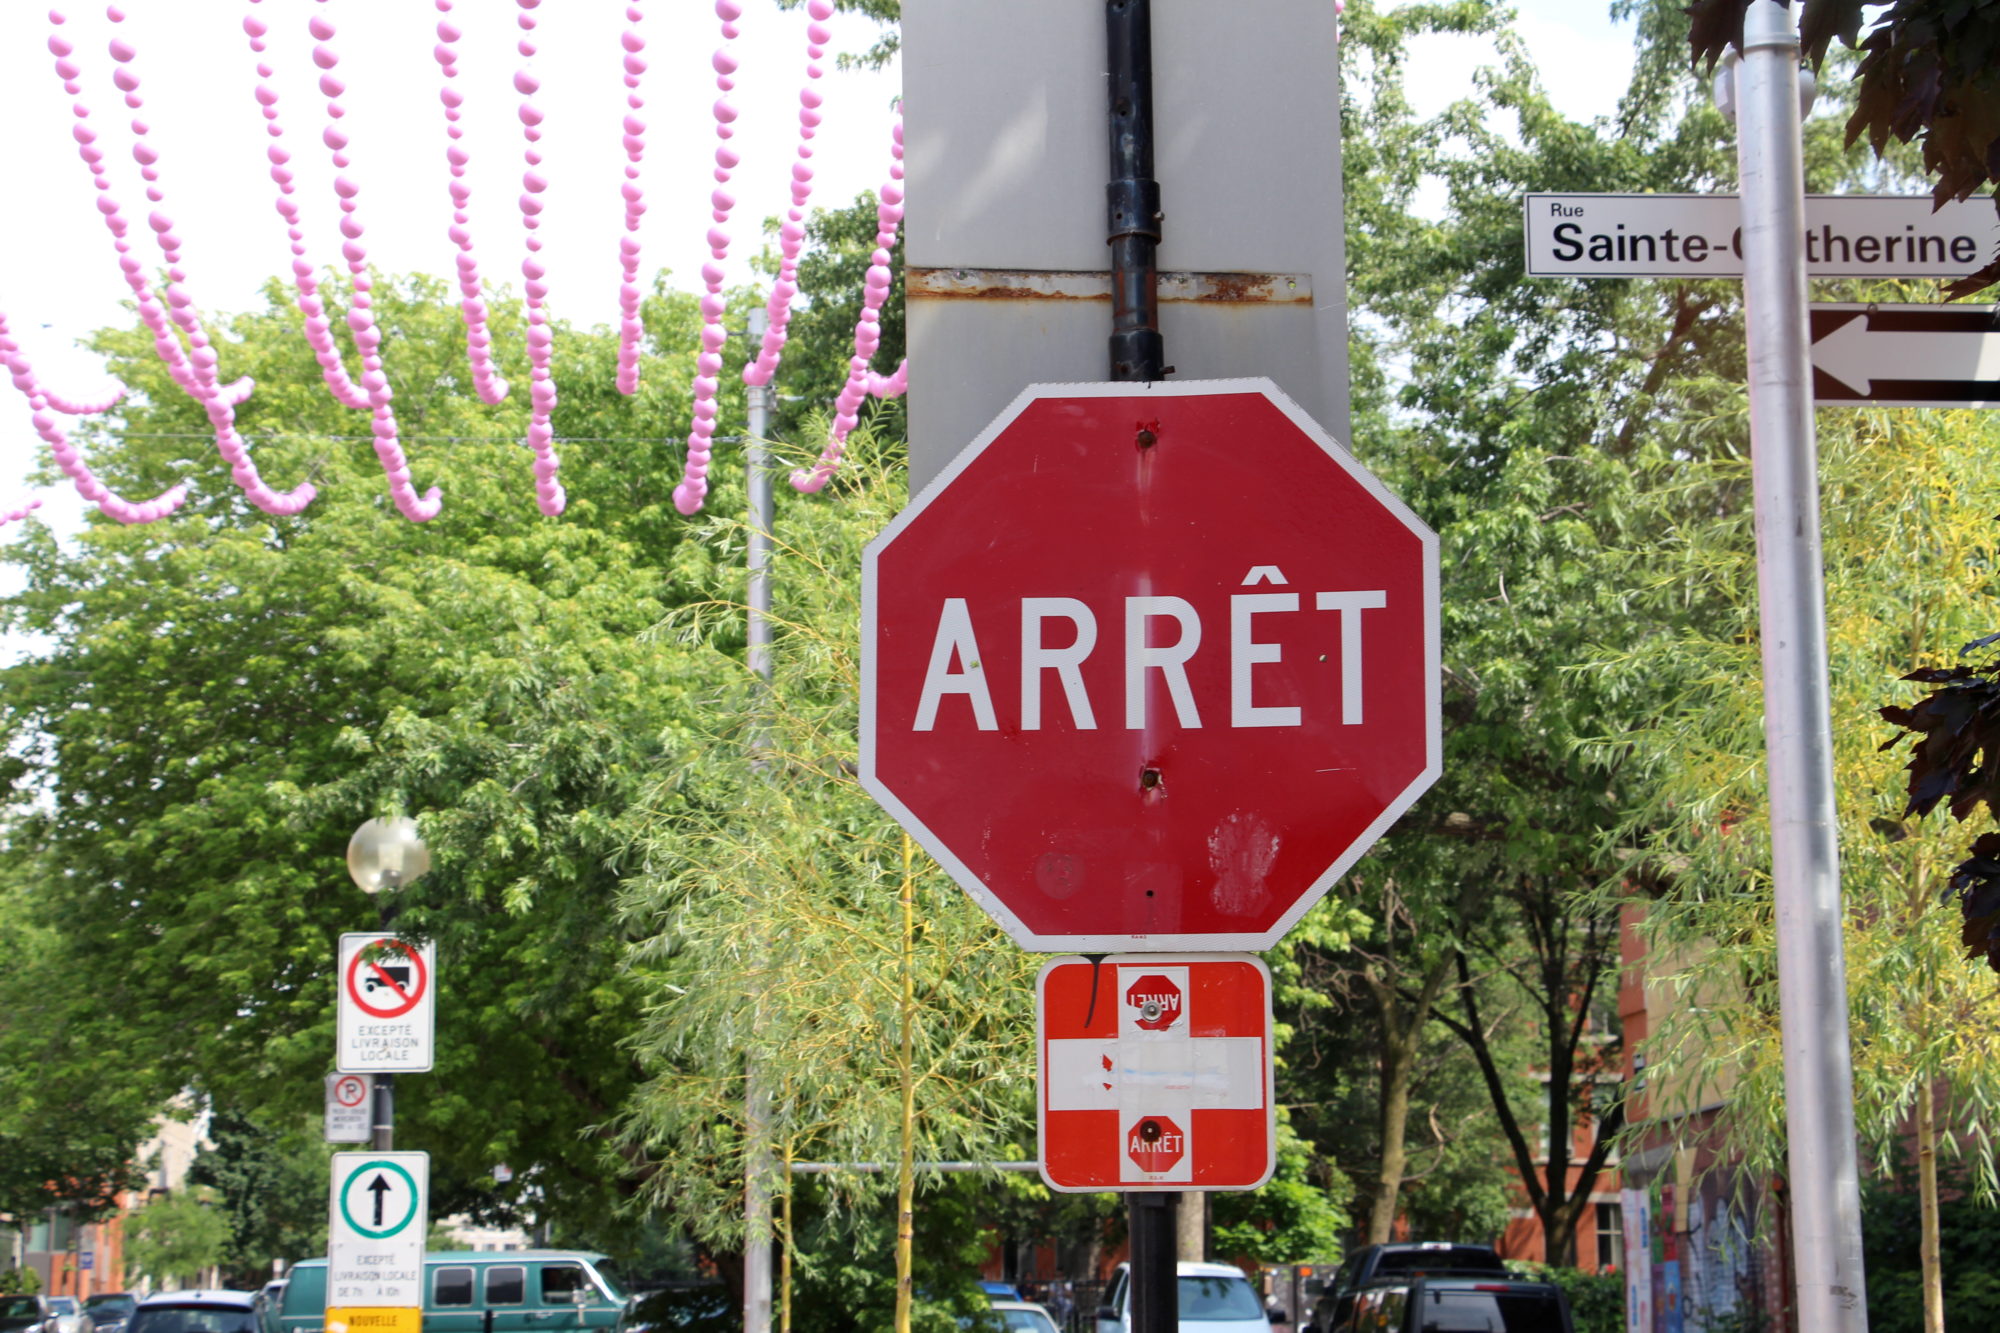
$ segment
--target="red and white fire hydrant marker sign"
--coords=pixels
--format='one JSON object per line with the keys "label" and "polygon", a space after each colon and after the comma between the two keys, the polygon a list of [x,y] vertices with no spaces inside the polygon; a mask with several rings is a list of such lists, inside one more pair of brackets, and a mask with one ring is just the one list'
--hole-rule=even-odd
{"label": "red and white fire hydrant marker sign", "polygon": [[1052,1189],[1071,1192],[1162,1189],[1248,1190],[1264,1184],[1274,1167],[1270,978],[1263,962],[1249,955],[1149,954],[1053,959],[1038,979],[1039,1157],[1043,1177]]}

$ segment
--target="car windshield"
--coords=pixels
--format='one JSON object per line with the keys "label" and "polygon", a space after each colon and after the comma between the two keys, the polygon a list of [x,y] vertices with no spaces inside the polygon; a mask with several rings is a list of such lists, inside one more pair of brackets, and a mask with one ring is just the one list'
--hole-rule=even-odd
{"label": "car windshield", "polygon": [[85,1299],[85,1309],[94,1312],[102,1309],[113,1308],[129,1312],[136,1303],[131,1296],[124,1294],[98,1294]]}
{"label": "car windshield", "polygon": [[609,1260],[600,1259],[586,1265],[594,1274],[603,1291],[612,1301],[622,1303],[627,1299],[622,1282],[616,1269]]}
{"label": "car windshield", "polygon": [[0,1329],[21,1328],[40,1321],[43,1316],[41,1308],[33,1297],[0,1298]]}
{"label": "car windshield", "polygon": [[1263,1307],[1246,1278],[1234,1276],[1183,1276],[1178,1278],[1179,1318],[1184,1322],[1264,1319]]}
{"label": "car windshield", "polygon": [[127,1326],[127,1333],[257,1333],[254,1313],[246,1307],[198,1304],[150,1305],[137,1311]]}
{"label": "car windshield", "polygon": [[73,1314],[78,1313],[79,1307],[75,1298],[70,1296],[51,1296],[49,1300],[52,1308],[57,1312],[63,1314]]}
{"label": "car windshield", "polygon": [[1472,1290],[1424,1290],[1422,1294],[1419,1328],[1422,1333],[1564,1333],[1564,1321],[1554,1296],[1544,1292],[1499,1292]]}

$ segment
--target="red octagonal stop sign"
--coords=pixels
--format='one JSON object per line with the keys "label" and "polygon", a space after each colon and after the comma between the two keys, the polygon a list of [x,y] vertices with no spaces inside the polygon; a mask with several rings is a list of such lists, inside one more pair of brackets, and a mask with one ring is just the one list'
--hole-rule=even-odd
{"label": "red octagonal stop sign", "polygon": [[1268,380],[1040,386],[1028,390],[868,547],[864,578],[861,768],[864,785],[1024,947],[1041,950],[1263,949],[1275,942],[1438,775],[1440,746],[1436,536]]}
{"label": "red octagonal stop sign", "polygon": [[1166,1173],[1178,1164],[1185,1152],[1186,1140],[1182,1128],[1172,1119],[1163,1115],[1152,1115],[1139,1118],[1126,1130],[1127,1154],[1141,1171],[1151,1173]]}

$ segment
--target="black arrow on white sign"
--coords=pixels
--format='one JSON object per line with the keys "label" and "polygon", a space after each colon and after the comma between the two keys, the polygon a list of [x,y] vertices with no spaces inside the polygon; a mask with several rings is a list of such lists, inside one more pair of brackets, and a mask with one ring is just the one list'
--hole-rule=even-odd
{"label": "black arrow on white sign", "polygon": [[1819,405],[1861,405],[1957,407],[2000,407],[2000,306],[1814,304],[1810,311],[1814,400]]}
{"label": "black arrow on white sign", "polygon": [[378,1172],[372,1182],[365,1187],[373,1196],[373,1226],[380,1228],[384,1223],[384,1196],[393,1188],[384,1176]]}

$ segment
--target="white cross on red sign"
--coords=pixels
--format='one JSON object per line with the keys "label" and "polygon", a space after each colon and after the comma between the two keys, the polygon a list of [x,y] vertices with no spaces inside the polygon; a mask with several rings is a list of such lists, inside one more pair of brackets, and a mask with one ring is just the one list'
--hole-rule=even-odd
{"label": "white cross on red sign", "polygon": [[1042,969],[1036,994],[1040,1069],[1039,1158],[1044,1181],[1059,1191],[1255,1189],[1269,1178],[1274,1162],[1269,970],[1252,955],[1147,954],[1055,958]]}
{"label": "white cross on red sign", "polygon": [[420,945],[377,932],[342,934],[338,957],[336,1070],[343,1073],[424,1072],[432,1069],[436,983],[435,945],[429,941]]}

